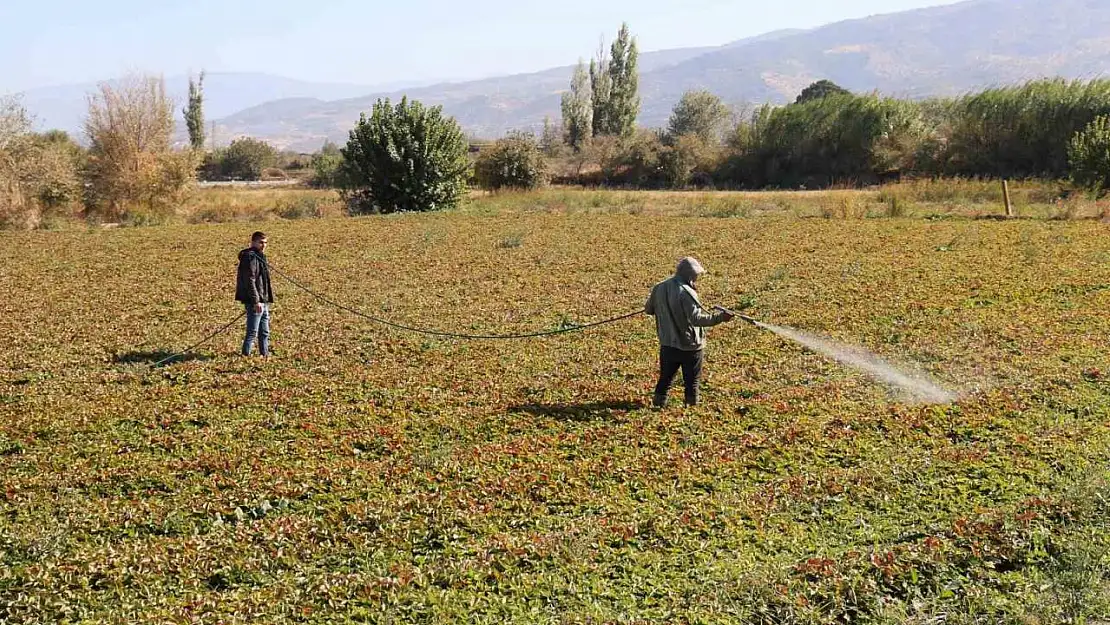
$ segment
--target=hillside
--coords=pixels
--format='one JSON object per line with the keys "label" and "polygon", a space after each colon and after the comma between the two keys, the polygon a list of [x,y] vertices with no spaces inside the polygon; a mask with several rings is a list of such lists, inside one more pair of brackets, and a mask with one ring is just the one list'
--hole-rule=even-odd
{"label": "hillside", "polygon": [[[781,31],[716,48],[644,54],[641,65],[642,125],[663,126],[674,103],[689,89],[709,88],[733,104],[791,101],[808,83],[825,77],[856,91],[876,91],[904,97],[947,96],[995,85],[1049,76],[1091,78],[1103,75],[1110,59],[1110,0],[974,0],[959,4],[847,21],[808,31]],[[341,142],[357,118],[379,97],[408,95],[431,104],[441,104],[474,136],[493,137],[513,128],[539,128],[545,116],[558,119],[560,94],[566,87],[573,68],[569,66],[532,74],[429,87],[332,102],[269,103],[220,120],[225,135],[250,134],[302,149],[314,149],[327,137]]]}

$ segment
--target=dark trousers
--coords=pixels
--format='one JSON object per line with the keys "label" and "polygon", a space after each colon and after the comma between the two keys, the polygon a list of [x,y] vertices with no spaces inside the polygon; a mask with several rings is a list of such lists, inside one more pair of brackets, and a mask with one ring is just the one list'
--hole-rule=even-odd
{"label": "dark trousers", "polygon": [[698,388],[701,375],[704,355],[704,351],[685,351],[669,347],[660,347],[660,374],[658,383],[655,389],[653,401],[654,405],[660,407],[665,405],[667,395],[677,373],[681,369],[683,377],[686,405],[695,406],[698,400]]}

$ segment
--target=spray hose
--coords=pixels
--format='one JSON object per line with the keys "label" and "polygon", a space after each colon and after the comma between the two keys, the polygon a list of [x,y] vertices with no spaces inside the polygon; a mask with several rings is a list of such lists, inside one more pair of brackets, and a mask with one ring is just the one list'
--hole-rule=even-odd
{"label": "spray hose", "polygon": [[[640,310],[590,323],[568,325],[552,330],[512,334],[475,334],[451,332],[402,324],[372,315],[324,296],[282,271],[272,266],[263,259],[259,259],[266,268],[318,301],[367,320],[399,330],[430,336],[468,340],[516,340],[561,335],[615,323],[641,315],[644,311]],[[154,363],[152,369],[181,357],[227,331],[237,322],[245,316],[245,311],[220,328],[186,349]],[[760,325],[758,321],[749,316],[734,312],[719,305],[714,308],[756,326]]]}

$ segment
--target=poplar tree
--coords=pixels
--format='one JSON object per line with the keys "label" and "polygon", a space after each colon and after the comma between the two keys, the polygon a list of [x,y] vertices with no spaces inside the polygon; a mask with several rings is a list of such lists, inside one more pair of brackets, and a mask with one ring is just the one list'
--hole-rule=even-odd
{"label": "poplar tree", "polygon": [[637,118],[640,112],[641,100],[638,90],[639,85],[638,68],[638,50],[636,41],[631,35],[626,22],[621,28],[616,39],[612,44],[609,68],[611,87],[606,113],[606,134],[625,136],[630,136],[634,131]]}
{"label": "poplar tree", "polygon": [[205,136],[203,106],[203,82],[206,74],[202,71],[195,82],[191,76],[189,80],[189,88],[188,103],[183,112],[187,127],[191,146],[195,150],[203,150],[206,137]]}
{"label": "poplar tree", "polygon": [[590,82],[584,63],[580,60],[575,70],[569,91],[564,93],[562,97],[562,113],[564,129],[564,142],[579,152],[593,135],[594,109],[593,110]]}

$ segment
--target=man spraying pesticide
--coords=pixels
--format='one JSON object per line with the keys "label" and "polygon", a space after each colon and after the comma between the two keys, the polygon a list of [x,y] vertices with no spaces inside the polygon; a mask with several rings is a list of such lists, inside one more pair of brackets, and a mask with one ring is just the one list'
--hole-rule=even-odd
{"label": "man spraying pesticide", "polygon": [[696,291],[696,280],[705,270],[695,258],[687,257],[679,261],[674,277],[655,285],[643,311],[655,317],[660,346],[660,373],[653,399],[653,406],[664,407],[670,387],[678,371],[682,370],[685,387],[685,403],[690,406],[697,405],[699,380],[703,366],[706,328],[737,318],[862,372],[887,385],[898,389],[914,403],[943,404],[958,400],[958,396],[921,374],[913,375],[902,371],[866,350],[842,344],[790,328],[762,322],[716,305],[711,313],[702,306]]}
{"label": "man spraying pesticide", "polygon": [[660,372],[653,399],[653,405],[660,408],[665,406],[668,392],[678,371],[682,369],[686,406],[694,406],[698,403],[699,385],[704,359],[707,328],[733,320],[735,314],[718,306],[714,312],[709,312],[702,306],[696,290],[697,278],[706,271],[694,257],[685,257],[678,262],[675,273],[672,277],[655,285],[645,305],[644,312],[654,317],[660,346],[659,361]]}

